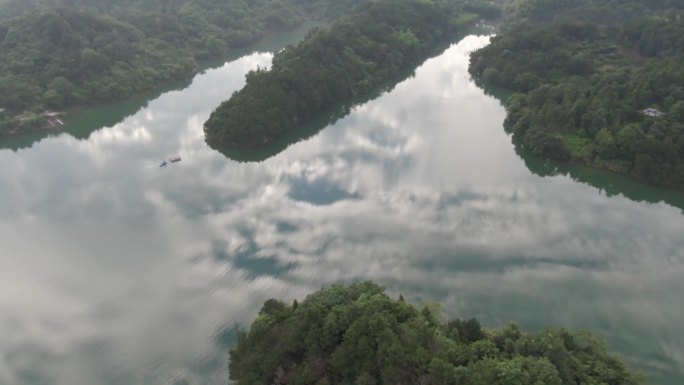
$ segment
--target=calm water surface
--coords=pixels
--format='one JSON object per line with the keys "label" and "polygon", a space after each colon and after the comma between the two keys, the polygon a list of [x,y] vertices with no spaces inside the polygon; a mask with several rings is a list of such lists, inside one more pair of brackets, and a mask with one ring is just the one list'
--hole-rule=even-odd
{"label": "calm water surface", "polygon": [[[391,91],[354,109],[350,115],[261,162],[237,162],[205,146],[201,125],[215,107],[243,84],[246,71],[270,65],[271,53],[252,53],[197,76],[182,89],[167,92],[144,104],[130,102],[84,112],[63,132],[28,146],[11,142],[0,153],[0,379],[2,385],[226,384],[228,376],[226,350],[232,342],[231,327],[251,321],[263,301],[274,296],[288,301],[333,283],[372,278],[415,303],[430,298],[444,303],[451,317],[476,317],[489,327],[515,321],[528,330],[549,325],[587,329],[605,336],[610,346],[660,385],[684,384],[684,222],[684,196],[592,170],[562,167],[517,152],[502,127],[505,112],[499,101],[475,85],[466,73],[469,52],[488,43],[488,37],[469,36],[424,64]],[[160,160],[179,154],[183,161],[159,169]]]}

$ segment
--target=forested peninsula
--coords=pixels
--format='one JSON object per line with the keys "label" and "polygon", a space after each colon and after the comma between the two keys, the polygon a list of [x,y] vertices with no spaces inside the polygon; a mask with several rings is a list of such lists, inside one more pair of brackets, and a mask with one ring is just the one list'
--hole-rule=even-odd
{"label": "forested peninsula", "polygon": [[379,0],[330,26],[313,31],[301,42],[275,55],[270,70],[260,69],[248,73],[245,86],[215,110],[205,124],[206,143],[215,148],[230,147],[242,148],[261,145],[289,131],[294,130],[338,103],[367,93],[393,79],[425,58],[437,44],[452,36],[462,27],[475,19],[476,14],[460,12],[461,1]]}
{"label": "forested peninsula", "polygon": [[191,75],[197,70],[199,61],[223,57],[233,49],[250,44],[266,34],[293,28],[308,19],[335,19],[370,0],[145,0],[8,0],[0,2],[0,135],[56,126],[58,120],[46,117],[46,111],[58,112],[60,117],[70,109],[127,98]]}
{"label": "forested peninsula", "polygon": [[[610,170],[642,181],[684,191],[684,6],[668,1],[628,1],[618,6],[612,6],[606,1],[579,0],[565,3],[567,9],[555,9],[545,2],[529,0],[521,3],[509,26],[493,39],[490,45],[474,53],[471,58],[470,72],[485,83],[515,91],[505,103],[508,113],[505,126],[513,135],[516,143],[543,157]],[[593,16],[577,20],[575,15],[586,15],[593,12]],[[606,13],[595,13],[596,9],[604,9]]]}
{"label": "forested peninsula", "polygon": [[521,331],[514,323],[499,329],[484,329],[476,319],[445,321],[442,306],[433,302],[426,303],[418,309],[402,300],[392,300],[377,284],[366,282],[346,286],[336,285],[310,295],[300,303],[295,300],[291,306],[275,299],[266,301],[248,331],[239,331],[237,345],[230,352],[230,375],[237,385],[258,384],[339,384],[370,385],[374,384],[495,385],[533,384],[556,385],[595,384],[635,385],[643,382],[632,372],[619,359],[607,353],[603,340],[586,332],[550,328],[534,332]]}

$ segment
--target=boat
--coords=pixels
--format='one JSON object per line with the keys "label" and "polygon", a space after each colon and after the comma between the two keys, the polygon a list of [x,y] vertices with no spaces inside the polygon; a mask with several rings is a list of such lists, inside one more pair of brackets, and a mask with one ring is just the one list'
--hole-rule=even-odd
{"label": "boat", "polygon": [[178,162],[181,160],[180,156],[175,156],[170,158],[169,157],[169,161],[173,163]]}
{"label": "boat", "polygon": [[168,164],[167,163],[165,160],[161,162],[159,166],[160,167],[164,167]]}

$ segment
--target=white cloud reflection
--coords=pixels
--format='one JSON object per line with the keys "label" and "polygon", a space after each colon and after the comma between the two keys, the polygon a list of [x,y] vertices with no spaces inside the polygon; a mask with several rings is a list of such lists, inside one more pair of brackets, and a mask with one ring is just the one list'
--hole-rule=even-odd
{"label": "white cloud reflection", "polygon": [[[182,377],[192,384],[226,383],[225,347],[214,345],[215,333],[235,322],[248,323],[265,299],[275,297],[292,300],[333,282],[372,278],[416,301],[430,297],[444,302],[452,316],[478,317],[491,326],[515,320],[527,327],[554,325],[586,328],[607,335],[612,346],[653,373],[662,384],[677,383],[683,366],[684,316],[679,296],[684,290],[683,215],[669,205],[640,203],[618,196],[608,197],[567,177],[541,178],[528,171],[500,127],[505,113],[497,100],[484,95],[467,77],[467,53],[487,43],[487,37],[470,37],[419,68],[415,76],[320,133],[261,163],[235,163],[205,146],[201,125],[213,108],[244,82],[243,75],[251,68],[268,66],[270,54],[253,54],[197,77],[188,89],[165,94],[138,113],[81,141],[63,134],[16,153],[0,150],[0,189],[4,195],[0,205],[0,382],[10,384],[171,384]],[[158,161],[179,153],[183,161],[159,169]]]}

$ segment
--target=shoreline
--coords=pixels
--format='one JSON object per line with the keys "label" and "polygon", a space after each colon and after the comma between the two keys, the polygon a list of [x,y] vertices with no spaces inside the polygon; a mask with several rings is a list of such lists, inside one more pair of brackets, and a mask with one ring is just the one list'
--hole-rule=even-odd
{"label": "shoreline", "polygon": [[[291,28],[277,31],[273,31],[263,34],[253,41],[245,45],[233,48],[218,57],[212,58],[195,59],[195,65],[192,71],[179,77],[152,84],[144,90],[128,95],[105,101],[71,106],[55,111],[59,113],[59,118],[64,124],[60,126],[49,125],[48,119],[44,116],[45,112],[23,111],[14,115],[10,115],[5,111],[6,116],[0,119],[0,139],[28,134],[47,133],[57,133],[62,132],[64,127],[67,127],[72,116],[84,110],[100,107],[115,103],[140,99],[145,99],[149,95],[156,95],[169,89],[175,89],[181,82],[190,80],[202,72],[224,63],[229,60],[242,56],[252,49],[258,47],[259,43],[270,37],[285,33],[294,32],[303,27],[326,24],[325,20],[306,18],[299,24]],[[30,123],[23,127],[19,123],[20,117],[28,115],[37,120],[34,124]],[[3,123],[14,128],[6,130],[2,128]],[[41,123],[36,122],[40,117]]]}
{"label": "shoreline", "polygon": [[[663,189],[680,194],[684,193],[684,190],[678,189],[672,186],[654,183],[641,179],[627,173],[604,167],[591,163],[585,161],[581,158],[571,158],[568,160],[560,160],[547,157],[533,152],[524,145],[522,138],[516,138],[513,133],[509,132],[503,126],[505,133],[511,137],[511,141],[516,150],[522,150],[526,152],[530,155],[542,160],[556,163],[560,165],[574,167],[580,166],[590,169],[617,175],[650,187]],[[505,101],[498,99],[502,102],[508,117],[508,110],[505,105]],[[524,157],[516,151],[521,158]]]}

